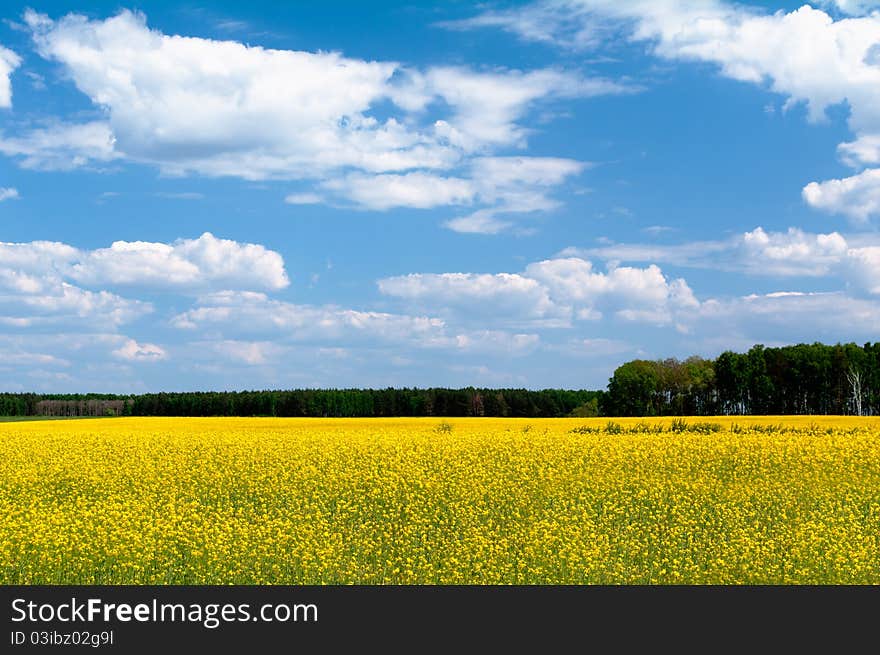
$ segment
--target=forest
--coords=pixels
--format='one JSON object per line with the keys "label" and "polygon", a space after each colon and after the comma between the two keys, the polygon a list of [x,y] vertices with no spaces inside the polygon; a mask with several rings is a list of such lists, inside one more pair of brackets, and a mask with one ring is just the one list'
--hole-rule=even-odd
{"label": "forest", "polygon": [[633,360],[617,368],[599,402],[601,414],[612,416],[758,415],[779,415],[798,414],[874,416],[880,414],[880,343],[827,345],[815,343],[778,347],[754,346],[745,353],[724,352],[714,360],[692,357],[685,360]]}
{"label": "forest", "polygon": [[433,388],[426,389],[404,388],[370,389],[310,389],[254,391],[186,392],[156,393],[133,395],[93,394],[0,394],[0,415],[14,416],[201,416],[351,417],[436,416],[462,417],[467,416],[561,417],[580,412],[597,415],[600,392],[557,389],[534,390],[520,389],[485,389],[469,387],[461,389]]}
{"label": "forest", "polygon": [[605,390],[449,388],[319,389],[147,393],[137,395],[0,393],[0,416],[265,416],[298,417],[483,416],[506,417],[760,415],[813,414],[880,416],[880,342],[861,346],[853,343],[832,345],[818,343],[776,347],[756,345],[743,354],[727,350],[713,360],[694,356],[686,359],[632,360],[616,368]]}

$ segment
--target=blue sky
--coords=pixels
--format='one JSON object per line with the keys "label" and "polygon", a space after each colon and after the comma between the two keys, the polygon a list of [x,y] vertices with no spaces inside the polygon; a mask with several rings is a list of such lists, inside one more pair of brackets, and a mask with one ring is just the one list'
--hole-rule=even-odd
{"label": "blue sky", "polygon": [[636,357],[709,356],[754,344],[877,340],[880,310],[880,3],[872,0],[754,5],[712,0],[539,0],[519,3],[163,3],[51,2],[4,6],[0,31],[0,384],[5,390],[124,392],[322,386],[502,386],[600,388],[619,363]]}

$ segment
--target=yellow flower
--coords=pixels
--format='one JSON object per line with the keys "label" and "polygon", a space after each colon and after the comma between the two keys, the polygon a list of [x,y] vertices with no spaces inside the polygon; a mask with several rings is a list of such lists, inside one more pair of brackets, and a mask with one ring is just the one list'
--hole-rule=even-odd
{"label": "yellow flower", "polygon": [[880,583],[880,420],[837,417],[718,418],[672,423],[670,419],[528,419],[202,419],[132,418],[0,424],[0,584],[368,584],[699,583]]}

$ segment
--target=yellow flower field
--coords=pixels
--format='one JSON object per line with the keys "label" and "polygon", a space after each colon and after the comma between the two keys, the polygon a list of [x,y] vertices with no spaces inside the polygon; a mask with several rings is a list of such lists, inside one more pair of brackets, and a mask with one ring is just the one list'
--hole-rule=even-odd
{"label": "yellow flower field", "polygon": [[72,583],[241,583],[880,583],[880,419],[739,417],[687,419],[673,430],[672,420],[604,419],[190,419],[130,418],[0,424],[0,583]]}

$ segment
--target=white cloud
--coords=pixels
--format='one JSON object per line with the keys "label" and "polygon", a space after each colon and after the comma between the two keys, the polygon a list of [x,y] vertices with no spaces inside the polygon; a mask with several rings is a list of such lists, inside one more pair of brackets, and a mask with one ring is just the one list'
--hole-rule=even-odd
{"label": "white cloud", "polygon": [[109,162],[121,156],[115,149],[115,138],[108,124],[101,120],[80,124],[70,124],[58,123],[28,131],[22,136],[0,136],[0,152],[6,155],[20,158],[20,165],[25,168],[41,170],[68,170],[88,165]]}
{"label": "white cloud", "polygon": [[282,289],[290,284],[281,255],[258,244],[249,244],[218,238],[207,232],[196,239],[180,239],[170,244],[139,241],[135,242],[117,241],[107,248],[83,252],[69,266],[67,274],[77,282],[95,285],[131,285],[178,288],[196,291],[209,287],[227,289]]}
{"label": "white cloud", "polygon": [[[88,391],[118,393],[143,392],[148,390],[141,375],[147,372],[143,367],[133,365],[139,360],[129,360],[114,353],[125,346],[130,338],[124,335],[105,331],[98,326],[93,330],[68,331],[62,325],[50,331],[28,330],[5,334],[0,331],[0,352],[4,353],[0,361],[0,370],[6,381],[5,390],[56,392]],[[141,361],[159,361],[149,359]]]}
{"label": "white cloud", "polygon": [[[228,340],[222,340],[214,343],[208,342],[209,347],[216,353],[229,360],[250,365],[262,365],[281,355],[282,349],[272,342],[259,342]],[[192,344],[197,348],[203,344]]]}
{"label": "white cloud", "polygon": [[491,353],[509,355],[521,355],[532,351],[540,344],[540,337],[536,334],[529,334],[519,333],[513,334],[495,330],[484,330],[468,333],[460,334],[455,337],[455,344],[458,349],[467,352]]}
{"label": "white cloud", "polygon": [[[694,251],[683,250],[693,265],[708,266],[720,259],[729,270],[759,272],[780,276],[836,276],[848,289],[835,292],[786,291],[729,298],[697,298],[685,280],[668,276],[654,263],[644,267],[622,266],[612,261],[606,270],[597,270],[589,260],[573,256],[555,258],[529,264],[521,273],[476,274],[472,273],[414,274],[379,280],[379,291],[401,305],[404,311],[416,309],[444,317],[449,327],[476,321],[480,329],[527,327],[544,330],[564,328],[582,336],[567,339],[564,351],[584,355],[617,355],[639,349],[635,330],[673,328],[668,334],[687,341],[689,350],[717,346],[719,339],[726,340],[729,347],[750,342],[789,342],[797,340],[870,338],[880,314],[880,302],[859,297],[859,293],[880,294],[880,244],[868,237],[847,239],[839,233],[815,234],[792,228],[785,232],[770,232],[758,228],[718,244],[718,250],[697,261]],[[561,346],[541,333],[535,346],[557,353]],[[448,330],[434,337],[434,343],[449,348],[452,343]],[[608,329],[626,330],[626,342]],[[458,344],[468,343],[458,335]]]}
{"label": "white cloud", "polygon": [[523,273],[476,274],[471,273],[417,274],[382,279],[377,283],[381,293],[428,308],[435,312],[456,314],[460,318],[486,317],[510,325],[528,324],[549,327],[569,326],[572,317],[593,321],[609,311],[626,320],[668,324],[678,309],[699,305],[684,279],[668,280],[655,264],[646,268],[618,267],[603,273],[594,271],[591,262],[578,258],[563,258],[542,261],[528,265]]}
{"label": "white cloud", "polygon": [[588,303],[600,295],[622,291],[637,302],[655,303],[664,299],[667,293],[666,281],[659,268],[653,265],[645,269],[641,269],[626,267],[613,269],[607,273],[595,272],[591,262],[577,258],[546,260],[531,264],[526,268],[525,275],[537,280],[553,291],[554,297],[573,302]]}
{"label": "white cloud", "polygon": [[[77,87],[105,111],[116,141],[115,150],[136,161],[153,162],[170,174],[232,175],[251,179],[324,177],[330,171],[351,167],[369,173],[402,172],[417,168],[446,169],[459,163],[465,153],[489,147],[523,145],[527,131],[518,124],[535,101],[548,97],[621,93],[625,88],[611,81],[584,79],[556,70],[475,72],[464,68],[441,67],[417,71],[393,62],[363,61],[332,52],[309,52],[252,47],[236,42],[166,35],[147,27],[144,15],[125,11],[103,21],[72,15],[54,21],[30,11],[25,16],[41,56],[61,62]],[[381,122],[370,114],[375,105],[389,101],[395,106],[394,115]]]}
{"label": "white cloud", "polygon": [[591,49],[597,46],[608,36],[607,31],[598,19],[591,14],[588,7],[579,2],[569,0],[553,1],[545,1],[532,3],[509,10],[488,10],[476,16],[460,20],[439,22],[438,26],[454,30],[467,30],[485,28],[496,28],[515,34],[528,41],[542,42],[568,49],[580,50]]}
{"label": "white cloud", "polygon": [[173,288],[192,293],[212,288],[235,289],[283,289],[289,282],[281,255],[258,244],[248,244],[215,237],[207,232],[196,239],[180,239],[170,244],[138,241],[134,242],[118,241],[105,248],[81,250],[59,242],[0,243],[0,273],[16,277],[18,284],[26,284],[30,276],[66,279],[88,286],[127,285],[157,288]]}
{"label": "white cloud", "polygon": [[660,268],[653,264],[645,268],[625,267],[614,267],[604,273],[594,271],[591,262],[578,258],[565,258],[548,260],[528,265],[525,274],[543,283],[549,290],[552,298],[575,304],[582,316],[591,318],[601,311],[614,311],[616,315],[627,320],[666,324],[672,320],[674,312],[684,307],[696,307],[698,303],[684,279],[669,280],[665,277]]}
{"label": "white cloud", "polygon": [[492,235],[500,233],[513,227],[513,222],[496,219],[494,210],[485,209],[479,210],[468,215],[447,220],[444,224],[444,227],[456,232],[467,234],[477,234]]}
{"label": "white cloud", "polygon": [[[79,89],[107,111],[118,149],[134,159],[157,162],[166,172],[179,174],[194,171],[210,175],[237,175],[253,179],[307,175],[309,169],[353,164],[369,168],[406,167],[439,157],[420,150],[418,139],[393,122],[381,126],[363,113],[374,103],[386,96],[388,83],[396,68],[395,64],[347,59],[336,53],[313,53],[262,49],[235,42],[171,36],[147,28],[143,15],[125,11],[102,22],[71,14],[55,22],[29,11],[25,17],[41,56],[61,62]],[[382,140],[386,147],[374,148]]]}
{"label": "white cloud", "polygon": [[827,275],[834,266],[847,256],[847,243],[845,238],[837,232],[826,234],[809,234],[792,227],[786,232],[766,232],[759,227],[743,235],[739,255],[746,268],[755,273],[778,275],[799,275],[818,276]]}
{"label": "white cloud", "polygon": [[400,207],[426,209],[440,206],[477,205],[482,207],[471,214],[448,221],[445,226],[460,232],[495,233],[509,227],[510,223],[496,219],[497,214],[525,213],[550,210],[559,204],[547,195],[548,189],[564,182],[568,177],[579,173],[590,165],[569,159],[546,157],[476,157],[470,163],[465,177],[448,177],[422,172],[377,175],[351,174],[346,177],[325,182],[322,187],[326,190],[332,191],[366,209],[383,210]]}
{"label": "white cloud", "polygon": [[848,259],[846,263],[849,275],[855,284],[871,293],[880,295],[880,246],[861,247],[848,250]]}
{"label": "white cloud", "polygon": [[324,198],[320,194],[309,192],[305,192],[303,193],[298,193],[288,194],[285,198],[285,203],[297,205],[318,204],[324,202]]}
{"label": "white cloud", "polygon": [[858,16],[867,14],[880,9],[880,0],[819,0],[821,4],[831,7],[835,7],[841,12],[849,15]]}
{"label": "white cloud", "polygon": [[[118,326],[132,321],[154,311],[151,303],[123,297],[106,289],[107,286],[123,285],[159,289],[175,289],[183,293],[195,294],[216,288],[248,288],[278,290],[289,284],[281,255],[262,246],[219,239],[208,233],[196,239],[181,239],[171,244],[115,241],[109,248],[82,250],[58,242],[0,243],[0,324],[10,329],[35,328],[45,325],[61,326],[69,330],[98,325]],[[124,359],[128,354],[142,359],[159,355],[148,343],[138,351],[130,344],[117,345],[116,356]]]}
{"label": "white cloud", "polygon": [[17,273],[37,273],[41,274],[55,271],[75,258],[78,252],[76,248],[60,242],[34,241],[25,243],[6,243],[0,242],[0,265],[4,270]]}
{"label": "white cloud", "polygon": [[562,257],[596,257],[611,262],[649,262],[679,266],[703,268],[711,267],[724,268],[725,259],[719,259],[719,255],[725,253],[735,246],[729,241],[698,241],[689,243],[668,245],[636,243],[609,243],[598,247],[588,248],[568,247],[560,251],[557,256]]}
{"label": "white cloud", "polygon": [[703,301],[697,310],[682,318],[693,334],[705,338],[722,335],[729,342],[736,340],[748,343],[819,341],[833,342],[876,338],[876,327],[880,322],[880,304],[874,301],[850,297],[842,293],[777,292],[763,295],[755,294],[739,298]]}
{"label": "white cloud", "polygon": [[485,157],[500,149],[524,149],[531,131],[526,122],[539,104],[556,99],[625,93],[636,90],[618,82],[552,69],[524,71],[501,69],[475,71],[461,66],[414,68],[394,62],[366,61],[335,53],[264,49],[236,42],[167,35],[147,27],[144,15],[127,11],[102,21],[71,14],[56,21],[30,11],[24,15],[40,55],[60,63],[71,80],[106,115],[106,120],[77,126],[58,124],[0,138],[0,152],[20,159],[21,166],[44,169],[65,169],[114,159],[154,164],[168,175],[234,176],[252,180],[281,179],[310,181],[315,187],[286,196],[289,204],[333,203],[335,194],[369,209],[484,204],[485,220],[455,218],[450,226],[505,226],[494,214],[540,211],[557,206],[545,193],[585,165],[555,158],[521,158],[495,162]]}
{"label": "white cloud", "polygon": [[484,329],[465,331],[450,335],[440,335],[423,340],[419,345],[429,349],[435,348],[447,351],[451,354],[458,354],[511,357],[528,355],[540,347],[541,340],[538,334],[530,333],[514,333],[497,330]]}
{"label": "white cloud", "polygon": [[561,184],[568,178],[576,175],[592,165],[590,163],[561,158],[543,157],[482,157],[474,159],[470,167],[470,175],[476,188],[477,201],[486,206],[468,215],[451,219],[445,223],[446,228],[465,233],[496,234],[513,226],[510,221],[499,219],[498,215],[525,214],[552,210],[560,204],[548,195],[550,189]]}
{"label": "white cloud", "polygon": [[472,316],[523,319],[564,318],[569,311],[559,307],[550,299],[547,289],[537,281],[519,274],[500,273],[496,274],[444,273],[440,274],[412,274],[378,280],[378,288],[382,294],[430,306],[432,310],[455,310]]}
{"label": "white cloud", "polygon": [[851,142],[843,143],[838,146],[838,153],[841,159],[848,165],[854,168],[858,168],[862,165],[876,165],[880,164],[880,134],[866,134]]}
{"label": "white cloud", "polygon": [[401,207],[427,209],[443,206],[473,206],[478,208],[468,215],[447,220],[443,225],[455,231],[470,233],[494,234],[513,227],[510,221],[499,219],[499,215],[522,214],[550,210],[558,206],[558,202],[549,196],[550,189],[561,184],[568,178],[578,174],[592,164],[563,158],[506,156],[508,157],[474,157],[468,164],[461,177],[446,176],[425,172],[373,175],[354,173],[322,183],[322,189],[334,193],[364,209],[385,210]]}
{"label": "white cloud", "polygon": [[518,185],[529,184],[540,186],[553,186],[561,183],[568,177],[579,173],[591,164],[568,159],[547,157],[514,157],[483,157],[475,159],[472,164],[473,175],[485,186],[487,194],[494,190],[508,190]]}
{"label": "white cloud", "polygon": [[773,91],[789,96],[791,103],[806,102],[811,119],[820,120],[828,107],[847,101],[851,106],[853,127],[858,130],[880,124],[880,69],[864,59],[880,36],[880,15],[836,21],[824,12],[805,5],[794,11],[769,14],[758,8],[712,0],[694,0],[683,2],[668,0],[637,0],[621,3],[610,0],[570,0],[562,3],[541,2],[531,6],[530,12],[546,11],[548,29],[552,32],[563,29],[566,24],[613,27],[606,35],[624,32],[630,40],[651,42],[655,54],[664,58],[703,61],[716,63],[724,75],[744,82],[768,83]]}
{"label": "white cloud", "polygon": [[425,209],[440,206],[468,204],[473,200],[476,190],[472,180],[450,177],[444,177],[422,172],[413,172],[400,175],[390,174],[370,176],[362,174],[352,174],[342,179],[331,180],[323,184],[323,188],[340,193],[363,208],[375,210],[385,210],[398,207],[407,207]]}
{"label": "white cloud", "polygon": [[353,352],[366,352],[375,348],[393,346],[398,353],[407,349],[443,350],[452,353],[506,356],[528,354],[540,345],[540,337],[533,333],[511,332],[495,329],[454,329],[445,320],[428,316],[348,309],[334,306],[299,305],[270,298],[264,294],[251,292],[221,292],[200,297],[195,307],[172,318],[171,325],[183,331],[202,334],[210,338],[197,342],[227,359],[252,365],[268,364],[290,350],[305,344],[318,347],[319,352],[334,359],[348,359]]}
{"label": "white cloud", "polygon": [[[822,121],[829,107],[846,103],[855,140],[839,146],[842,159],[853,166],[878,163],[876,135],[880,133],[880,11],[867,12],[877,7],[876,3],[856,0],[835,3],[842,12],[861,16],[837,20],[821,10],[805,5],[793,11],[769,13],[761,8],[713,0],[633,0],[625,3],[612,0],[546,0],[504,11],[491,11],[451,26],[463,29],[492,26],[512,31],[529,40],[555,41],[564,47],[587,49],[610,39],[623,37],[634,42],[646,42],[657,57],[673,60],[708,62],[717,65],[722,75],[744,82],[760,85],[787,98],[784,109],[803,103],[810,121]],[[855,178],[808,184],[803,195],[813,205],[863,221],[877,212],[876,182],[869,171]]]}
{"label": "white cloud", "polygon": [[644,244],[616,244],[589,249],[567,248],[560,255],[591,256],[614,262],[661,262],[683,267],[712,269],[733,272],[742,272],[760,276],[795,277],[819,277],[836,276],[847,282],[855,283],[859,288],[866,288],[863,273],[853,274],[863,269],[865,256],[879,240],[875,237],[856,237],[848,239],[839,233],[810,233],[793,227],[784,232],[768,232],[759,227],[723,241],[705,241],[668,245]]}
{"label": "white cloud", "polygon": [[586,97],[630,92],[629,88],[615,82],[603,79],[584,79],[556,70],[485,72],[476,72],[460,67],[435,67],[422,74],[411,74],[409,85],[398,97],[398,102],[415,110],[421,109],[434,100],[441,100],[452,108],[452,116],[436,121],[434,126],[438,136],[466,152],[476,152],[492,146],[524,146],[529,132],[517,123],[533,103],[542,99],[556,97]]}
{"label": "white cloud", "polygon": [[842,214],[857,222],[863,223],[880,214],[880,169],[869,169],[850,177],[810,183],[803,190],[803,197],[810,206],[836,214]]}
{"label": "white cloud", "polygon": [[299,305],[269,298],[264,293],[224,291],[199,297],[196,307],[172,317],[171,326],[188,330],[216,328],[224,330],[224,334],[235,334],[236,338],[246,335],[269,335],[294,341],[328,341],[368,339],[373,340],[419,340],[432,334],[441,335],[445,325],[442,320],[423,316],[412,316],[369,311],[360,311],[332,306]]}
{"label": "white cloud", "polygon": [[133,339],[128,339],[118,348],[111,353],[116,357],[127,361],[138,362],[148,362],[162,360],[167,358],[167,352],[161,347],[155,344],[149,343],[139,343]]}
{"label": "white cloud", "polygon": [[64,325],[70,328],[87,325],[116,326],[130,322],[152,311],[152,304],[126,299],[107,291],[89,291],[63,281],[56,276],[49,274],[39,277],[11,270],[4,265],[0,270],[0,314],[3,318],[2,323],[9,328],[36,328],[43,325]]}
{"label": "white cloud", "polygon": [[21,58],[14,52],[0,45],[0,107],[9,108],[12,106],[12,90],[10,78],[13,71],[21,65]]}
{"label": "white cloud", "polygon": [[10,187],[0,187],[0,202],[11,199],[16,199],[20,197],[17,189]]}

